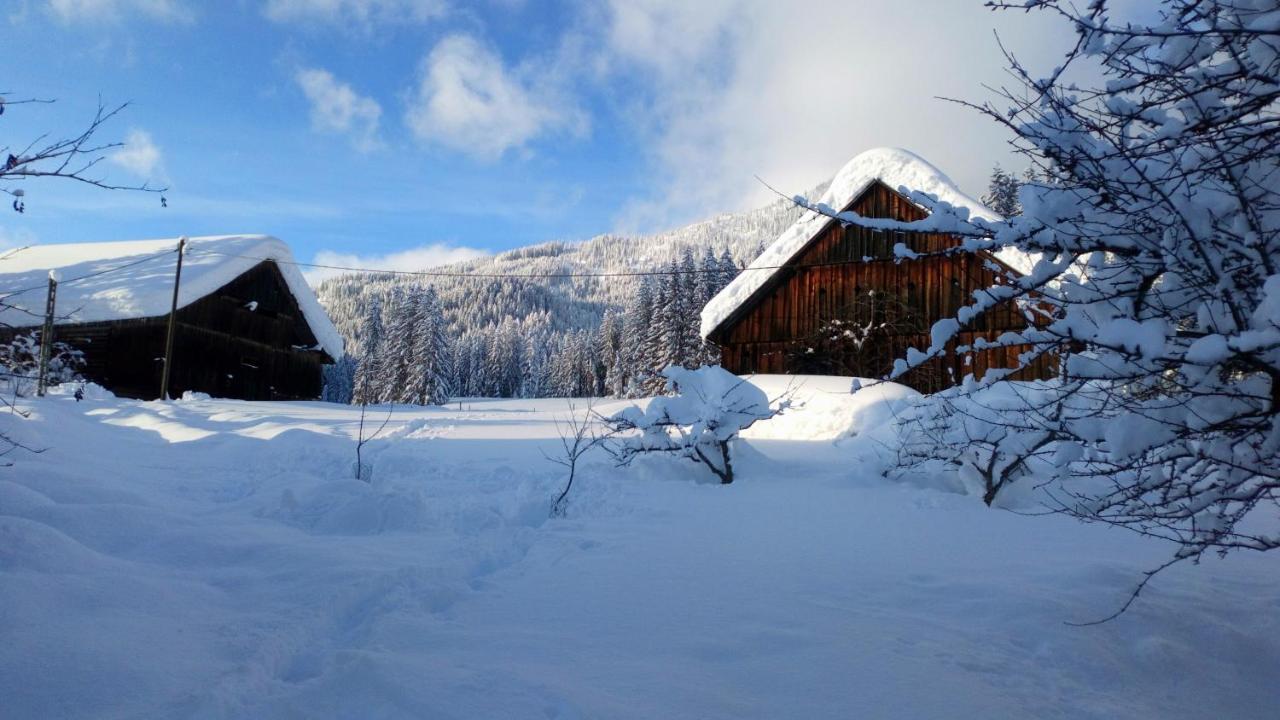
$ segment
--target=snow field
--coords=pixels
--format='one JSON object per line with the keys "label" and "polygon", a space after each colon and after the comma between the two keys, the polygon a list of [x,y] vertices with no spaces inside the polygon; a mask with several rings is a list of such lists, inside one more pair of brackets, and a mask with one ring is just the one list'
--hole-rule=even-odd
{"label": "snow field", "polygon": [[[738,482],[724,488],[687,462],[656,461],[617,471],[603,454],[588,457],[564,519],[547,519],[563,475],[542,453],[552,451],[564,400],[477,400],[395,413],[386,433],[365,447],[373,482],[351,480],[358,408],[317,403],[259,403],[198,399],[159,404],[91,395],[84,403],[59,395],[34,404],[33,420],[12,424],[23,440],[49,449],[0,472],[0,690],[6,718],[256,717],[445,718],[857,717],[864,718],[1269,718],[1280,704],[1279,565],[1266,555],[1242,555],[1171,570],[1119,621],[1088,629],[1064,625],[1108,614],[1141,572],[1167,557],[1170,548],[1118,531],[988,509],[973,497],[887,482],[878,477],[878,447],[860,435],[833,441],[753,439],[743,449]],[[835,420],[792,417],[793,428],[827,426],[838,436]],[[627,406],[612,400],[595,406],[606,416]]]}

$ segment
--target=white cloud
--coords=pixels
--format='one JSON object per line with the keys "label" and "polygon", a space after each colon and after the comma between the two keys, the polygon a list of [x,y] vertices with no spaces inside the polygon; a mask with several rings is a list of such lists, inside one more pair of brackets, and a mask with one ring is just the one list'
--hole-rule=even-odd
{"label": "white cloud", "polygon": [[[487,256],[487,251],[468,247],[436,243],[387,254],[366,255],[325,250],[318,252],[312,260],[314,264],[382,270],[409,271],[421,271]],[[303,268],[304,274],[313,286],[328,278],[343,274],[343,270],[320,268]]]}
{"label": "white cloud", "polygon": [[66,23],[81,22],[122,21],[128,16],[139,16],[155,20],[185,22],[192,20],[190,9],[181,0],[47,0],[48,9],[61,21]]}
{"label": "white cloud", "polygon": [[124,147],[111,154],[108,160],[144,180],[154,180],[163,181],[165,175],[162,151],[155,143],[149,132],[135,128],[129,133],[124,142]]}
{"label": "white cloud", "polygon": [[415,137],[424,142],[437,144],[481,159],[494,160],[510,150],[518,150],[541,136],[560,131],[579,133],[585,131],[585,117],[558,91],[557,82],[562,78],[556,67],[543,65],[508,68],[499,56],[470,36],[458,34],[442,39],[423,61],[420,82],[411,97],[405,120]]}
{"label": "white cloud", "polygon": [[713,212],[757,205],[773,197],[755,178],[756,174],[787,193],[804,191],[828,177],[857,152],[881,145],[904,146],[932,160],[968,189],[979,193],[993,162],[1012,164],[1001,129],[977,113],[935,97],[985,98],[983,83],[1000,84],[1005,63],[991,33],[992,27],[1014,28],[1005,37],[1035,61],[1050,59],[1071,33],[1044,16],[989,12],[979,4],[940,0],[856,2],[821,0],[782,3],[771,0],[602,0],[605,18],[598,31],[605,77],[640,82],[641,98],[625,97],[620,110],[647,142],[655,192],[630,204],[618,221],[628,227],[650,227],[674,224]]}
{"label": "white cloud", "polygon": [[448,9],[444,0],[267,0],[264,11],[268,18],[277,22],[293,22],[329,24],[346,27],[354,26],[367,30],[379,25],[390,24],[421,24],[441,17]]}
{"label": "white cloud", "polygon": [[310,103],[310,115],[312,127],[317,131],[349,135],[354,146],[363,153],[379,147],[378,132],[382,108],[374,99],[358,95],[350,85],[339,81],[328,71],[321,69],[300,69],[294,78]]}

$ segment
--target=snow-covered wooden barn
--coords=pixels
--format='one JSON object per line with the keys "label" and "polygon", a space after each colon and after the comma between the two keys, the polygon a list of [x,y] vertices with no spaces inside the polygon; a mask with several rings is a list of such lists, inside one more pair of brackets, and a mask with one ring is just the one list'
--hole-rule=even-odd
{"label": "snow-covered wooden barn", "polygon": [[[313,399],[320,395],[322,366],[335,361],[343,352],[342,339],[296,265],[285,243],[261,234],[190,238],[186,244],[179,287],[170,393],[202,392],[219,397],[246,399]],[[0,253],[0,325],[5,335],[38,330],[45,316],[47,279],[57,278],[54,339],[85,353],[85,376],[122,396],[151,399],[159,396],[168,317],[173,297],[178,239],[119,242],[36,245]]]}
{"label": "snow-covered wooden barn", "polygon": [[[924,255],[914,259],[895,257],[894,246],[900,242],[916,253],[933,253],[960,245],[960,240],[948,234],[878,230],[840,223],[820,213],[806,212],[704,308],[701,318],[702,335],[722,347],[722,365],[734,373],[796,373],[884,377],[909,348],[929,348],[931,327],[936,320],[953,317],[961,306],[972,301],[973,292],[1000,282],[1004,273],[1026,273],[1031,259],[1012,251]],[[837,212],[853,211],[864,217],[916,221],[928,216],[926,209],[911,201],[899,188],[927,193],[948,204],[969,210],[970,217],[998,220],[998,215],[958,189],[942,172],[918,156],[902,149],[880,148],[860,154],[842,168],[819,203]],[[1019,346],[940,359],[900,380],[926,393],[951,385],[970,371],[982,376],[987,369],[1016,367]],[[1011,302],[984,314],[974,327],[958,334],[959,344],[970,345],[978,338],[993,340],[1005,330],[1025,328],[1025,314]],[[1044,357],[1022,372],[1022,378],[1043,377],[1054,372],[1055,359]]]}

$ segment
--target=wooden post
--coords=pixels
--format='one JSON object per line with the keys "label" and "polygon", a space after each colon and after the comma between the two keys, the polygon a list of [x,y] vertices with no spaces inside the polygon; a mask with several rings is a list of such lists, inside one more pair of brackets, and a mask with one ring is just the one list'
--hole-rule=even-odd
{"label": "wooden post", "polygon": [[174,286],[171,304],[171,309],[168,319],[165,351],[162,372],[160,395],[161,400],[169,400],[169,386],[176,327],[176,315],[184,251],[187,238],[184,236],[179,239]]}
{"label": "wooden post", "polygon": [[37,397],[43,397],[46,391],[47,375],[53,340],[54,317],[56,302],[57,281],[52,270],[49,275],[49,281],[47,295],[45,319],[40,337],[40,349],[37,388]]}

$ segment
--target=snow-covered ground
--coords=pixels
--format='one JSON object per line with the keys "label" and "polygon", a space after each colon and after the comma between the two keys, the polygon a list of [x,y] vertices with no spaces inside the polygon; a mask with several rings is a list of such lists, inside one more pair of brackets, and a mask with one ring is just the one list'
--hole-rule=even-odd
{"label": "snow-covered ground", "polygon": [[[33,404],[34,418],[4,425],[46,453],[14,455],[0,482],[0,717],[28,718],[1276,718],[1280,700],[1280,557],[1244,554],[1167,571],[1128,614],[1101,627],[1068,627],[1113,611],[1141,572],[1165,559],[1172,548],[1116,530],[986,508],[975,498],[880,480],[874,450],[867,440],[751,440],[733,486],[710,485],[697,467],[665,462],[616,471],[603,455],[589,457],[564,519],[547,519],[562,473],[541,454],[552,451],[564,401],[474,400],[441,409],[397,411],[383,436],[366,447],[373,483],[350,480],[359,409],[316,403],[257,403],[211,400],[153,403],[60,395]],[[624,406],[612,401],[596,408],[606,414]]]}

